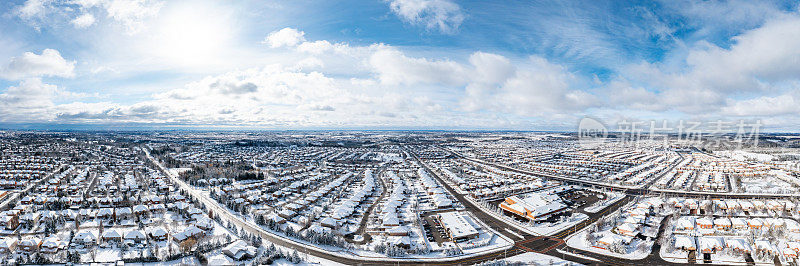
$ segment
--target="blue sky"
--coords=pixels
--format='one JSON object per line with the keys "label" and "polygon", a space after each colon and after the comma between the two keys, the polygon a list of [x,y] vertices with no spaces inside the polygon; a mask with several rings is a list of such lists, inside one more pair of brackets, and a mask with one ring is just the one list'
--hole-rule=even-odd
{"label": "blue sky", "polygon": [[0,2],[0,125],[116,125],[285,129],[324,128],[389,128],[571,130],[584,115],[598,118],[611,125],[622,120],[761,120],[770,131],[797,131],[800,102],[800,15],[797,1],[463,1],[441,0],[303,1],[26,0]]}

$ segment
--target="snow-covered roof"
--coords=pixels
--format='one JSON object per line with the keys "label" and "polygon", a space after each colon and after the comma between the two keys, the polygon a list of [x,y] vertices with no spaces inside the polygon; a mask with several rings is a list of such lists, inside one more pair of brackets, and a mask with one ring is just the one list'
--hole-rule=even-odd
{"label": "snow-covered roof", "polygon": [[695,217],[691,217],[685,216],[684,217],[680,217],[677,222],[676,225],[677,228],[686,229],[693,229],[695,226]]}
{"label": "snow-covered roof", "polygon": [[700,247],[701,250],[718,250],[722,248],[724,246],[722,238],[718,237],[709,237],[703,236],[705,237],[699,237],[698,240]]}
{"label": "snow-covered roof", "polygon": [[388,238],[388,239],[391,244],[397,246],[409,246],[411,245],[411,241],[409,237],[407,236],[392,236]]}
{"label": "snow-covered roof", "polygon": [[236,260],[241,260],[247,257],[253,257],[255,254],[256,248],[247,244],[244,240],[238,240],[223,249],[223,253]]}
{"label": "snow-covered roof", "polygon": [[441,222],[443,227],[449,230],[451,237],[456,238],[467,237],[478,234],[477,230],[466,218],[462,213],[456,212],[448,212],[444,213],[439,214]]}
{"label": "snow-covered roof", "polygon": [[125,232],[124,238],[128,240],[144,240],[145,238],[144,234],[141,231],[137,230],[133,230],[126,233]]}
{"label": "snow-covered roof", "polygon": [[718,226],[730,226],[731,224],[731,222],[729,218],[725,217],[722,217],[714,219],[713,223]]}
{"label": "snow-covered roof", "polygon": [[725,240],[725,244],[730,248],[741,250],[745,250],[749,251],[750,247],[749,243],[745,240],[740,238],[729,238]]}
{"label": "snow-covered roof", "polygon": [[13,246],[17,243],[17,239],[13,237],[2,237],[4,238],[0,239],[0,248],[4,249],[8,249]]}
{"label": "snow-covered roof", "polygon": [[681,235],[675,235],[675,248],[679,248],[691,250],[692,249],[696,249],[695,244],[694,238],[689,236]]}
{"label": "snow-covered roof", "polygon": [[121,236],[117,231],[113,229],[109,229],[109,230],[104,231],[102,235],[102,238],[121,238]]}

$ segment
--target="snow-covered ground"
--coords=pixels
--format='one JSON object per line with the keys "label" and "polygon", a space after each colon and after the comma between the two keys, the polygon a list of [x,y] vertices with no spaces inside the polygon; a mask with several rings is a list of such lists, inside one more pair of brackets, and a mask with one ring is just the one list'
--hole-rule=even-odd
{"label": "snow-covered ground", "polygon": [[783,194],[797,193],[797,187],[786,181],[791,181],[800,183],[798,179],[789,175],[784,170],[772,170],[766,175],[755,177],[741,177],[741,183],[740,187],[742,192],[749,193]]}
{"label": "snow-covered ground", "polygon": [[715,155],[719,155],[727,157],[735,160],[742,161],[755,161],[766,162],[774,160],[774,156],[769,154],[756,153],[742,150],[735,150],[733,151],[718,151],[714,152]]}
{"label": "snow-covered ground", "polygon": [[167,172],[168,171],[173,175],[178,176],[182,173],[191,170],[191,168],[167,168]]}
{"label": "snow-covered ground", "polygon": [[[635,260],[643,259],[650,254],[653,245],[656,241],[648,241],[634,238],[631,243],[625,247],[625,253],[618,253],[605,249],[598,248],[590,245],[586,239],[587,230],[583,230],[578,233],[571,236],[566,241],[568,246],[574,248],[586,251],[610,256],[620,258]],[[609,231],[604,231],[600,234],[613,234]]]}
{"label": "snow-covered ground", "polygon": [[560,265],[564,266],[581,265],[581,264],[565,260],[552,256],[544,254],[532,252],[528,252],[521,254],[517,255],[501,260],[510,263],[521,263],[524,265]]}
{"label": "snow-covered ground", "polygon": [[542,235],[549,235],[563,230],[578,224],[590,218],[587,215],[582,213],[573,213],[570,217],[562,221],[554,223],[541,223],[533,225],[527,225],[528,228],[537,234]]}
{"label": "snow-covered ground", "polygon": [[590,225],[566,239],[566,244],[570,247],[589,252],[620,258],[635,260],[643,259],[650,254],[663,218],[671,211],[663,207],[664,200],[655,197],[645,198],[640,197],[624,206],[618,211]]}
{"label": "snow-covered ground", "polygon": [[591,213],[596,213],[613,204],[625,197],[625,193],[607,193],[604,198],[603,198],[592,205],[584,209],[584,211]]}
{"label": "snow-covered ground", "polygon": [[[689,252],[682,247],[689,246],[698,250],[693,258],[700,263],[704,257],[703,251],[707,252],[714,246],[708,243],[719,243],[710,252],[710,260],[717,264],[738,265],[746,265],[745,253],[750,253],[757,264],[773,264],[774,256],[765,253],[777,254],[782,263],[789,263],[783,255],[788,250],[792,251],[798,246],[797,242],[800,238],[800,233],[788,228],[798,228],[798,224],[794,219],[780,218],[748,218],[744,216],[733,217],[729,219],[738,219],[749,225],[736,228],[724,229],[715,227],[708,229],[688,228],[697,220],[707,218],[700,216],[682,216],[668,224],[665,231],[666,242],[661,246],[660,255],[663,259],[671,262],[686,263]],[[765,221],[759,230],[750,226],[750,222]]]}
{"label": "snow-covered ground", "polygon": [[[170,261],[158,262],[136,263],[125,263],[125,265],[142,266],[163,266],[186,265],[201,265],[199,261],[193,256],[186,257]],[[83,266],[86,265],[94,265],[92,264],[75,264],[76,266],[79,265]]]}

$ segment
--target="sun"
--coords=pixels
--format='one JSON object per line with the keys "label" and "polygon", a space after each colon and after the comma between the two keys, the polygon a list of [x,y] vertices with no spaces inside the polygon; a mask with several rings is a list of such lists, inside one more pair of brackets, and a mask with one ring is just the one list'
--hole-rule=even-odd
{"label": "sun", "polygon": [[223,9],[193,1],[194,2],[172,6],[166,10],[153,31],[151,46],[152,51],[161,58],[178,65],[200,65],[212,64],[221,59],[233,35],[229,14]]}

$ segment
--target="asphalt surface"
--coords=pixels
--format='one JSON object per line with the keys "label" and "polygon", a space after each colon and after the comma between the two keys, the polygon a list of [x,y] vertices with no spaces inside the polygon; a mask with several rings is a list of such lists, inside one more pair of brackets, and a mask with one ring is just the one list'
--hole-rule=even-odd
{"label": "asphalt surface", "polygon": [[[370,242],[372,238],[370,234],[365,233],[367,225],[369,218],[373,213],[373,211],[378,204],[391,192],[389,192],[381,175],[385,170],[387,166],[382,166],[379,170],[375,175],[377,182],[381,185],[382,189],[381,195],[370,205],[364,214],[359,224],[359,228],[353,233],[345,235],[345,240],[351,243],[362,244]],[[355,241],[353,237],[357,235],[362,235],[363,239],[360,241]]]}
{"label": "asphalt surface", "polygon": [[[576,178],[564,177],[529,171],[511,167],[464,156],[457,152],[439,146],[439,148],[450,153],[459,158],[481,164],[490,165],[508,171],[546,178],[560,181],[566,184],[577,185],[594,188],[603,188],[623,192],[630,195],[651,195],[673,197],[698,197],[729,198],[751,198],[774,199],[789,199],[797,197],[797,194],[765,194],[743,193],[717,192],[656,190],[652,190],[645,186],[641,188],[633,188],[601,182],[580,179]],[[658,178],[655,178],[649,182],[651,183]]]}
{"label": "asphalt surface", "polygon": [[[450,265],[471,264],[509,257],[527,252],[536,252],[587,265],[634,265],[638,264],[657,265],[679,265],[664,261],[658,254],[659,245],[654,243],[653,250],[649,256],[641,260],[627,260],[573,249],[566,246],[564,240],[569,235],[580,230],[596,221],[608,213],[612,213],[629,202],[637,195],[652,194],[648,189],[621,189],[629,195],[596,213],[586,213],[581,207],[580,211],[589,216],[589,219],[574,226],[555,233],[550,236],[538,236],[529,234],[485,212],[474,204],[463,195],[458,193],[412,152],[407,149],[405,150],[416,160],[456,198],[464,206],[464,210],[470,213],[498,233],[514,241],[514,245],[509,248],[477,256],[439,261],[402,258],[403,259],[355,257],[346,256],[341,253],[312,248],[278,235],[269,232],[231,213],[216,202],[194,189],[178,178],[172,175],[158,162],[147,153],[147,158],[153,162],[161,171],[183,190],[192,195],[206,205],[212,211],[223,219],[231,222],[250,233],[255,234],[272,243],[317,257],[349,265]],[[492,165],[501,169],[559,180],[567,184],[574,184],[592,187],[601,187],[615,189],[619,191],[619,187],[578,179],[548,176],[467,158],[451,151],[462,158],[485,164]],[[714,193],[678,192],[674,196],[707,196]],[[562,250],[601,261],[600,262],[557,252]],[[673,196],[674,194],[658,192],[659,195]],[[663,231],[664,221],[659,229]]]}
{"label": "asphalt surface", "polygon": [[[660,176],[653,179],[641,189],[622,189],[627,194],[624,198],[596,213],[589,213],[584,211],[585,205],[579,211],[589,216],[589,219],[577,225],[552,234],[550,237],[543,236],[535,237],[525,236],[525,240],[515,242],[515,246],[527,251],[545,254],[586,265],[636,265],[640,264],[649,265],[684,265],[687,263],[674,263],[663,260],[659,254],[660,246],[657,242],[653,246],[651,252],[646,258],[639,260],[630,260],[579,250],[566,246],[565,239],[570,235],[588,226],[607,214],[612,213],[635,198],[635,196],[653,194],[645,188],[656,179],[660,178]],[[478,163],[486,164],[510,171],[537,176],[543,176],[538,174],[526,171],[495,164],[472,159],[463,156],[455,152],[445,149],[458,157]],[[592,187],[599,187],[595,184],[583,183],[570,178],[555,178],[548,176],[543,177],[550,178],[562,181],[566,183]],[[676,193],[676,196],[698,196],[697,194],[707,197],[707,193],[686,192],[688,193]],[[557,251],[561,250],[587,257],[601,261],[600,262],[588,260],[580,257],[572,256]],[[663,232],[667,219],[663,219],[658,235],[659,237]],[[601,187],[612,189],[621,190],[618,187],[611,185]],[[440,179],[442,183],[449,187],[447,183]],[[670,195],[663,193],[657,193],[660,195]],[[670,170],[662,172],[662,175]]]}
{"label": "asphalt surface", "polygon": [[59,167],[49,173],[45,176],[31,183],[24,189],[16,192],[10,191],[8,196],[4,199],[2,203],[0,203],[0,210],[4,210],[8,209],[9,204],[13,202],[17,202],[21,195],[25,195],[33,189],[34,189],[44,182],[48,180],[58,172],[67,166],[65,165],[60,165]]}
{"label": "asphalt surface", "polygon": [[348,265],[448,265],[471,264],[485,261],[498,259],[526,252],[525,250],[515,246],[506,250],[494,252],[482,255],[465,258],[451,258],[432,260],[402,258],[400,259],[382,258],[367,258],[361,259],[345,256],[339,253],[311,248],[289,239],[269,232],[257,226],[245,221],[240,217],[231,213],[216,202],[191,187],[183,181],[169,173],[163,165],[152,157],[146,150],[146,157],[156,165],[161,172],[173,182],[178,185],[179,189],[188,193],[206,205],[209,210],[218,215],[224,220],[229,221],[245,231],[260,236],[271,243],[324,259]]}
{"label": "asphalt surface", "polygon": [[[622,206],[633,197],[629,196],[608,207],[604,210],[590,216],[589,220],[554,234],[554,237],[532,235],[526,232],[519,230],[494,216],[486,213],[481,209],[476,206],[463,195],[456,192],[452,187],[433,171],[412,152],[405,150],[410,154],[436,179],[454,196],[464,205],[466,211],[470,212],[479,219],[495,231],[515,241],[514,247],[505,252],[504,256],[508,256],[508,252],[515,254],[520,254],[517,252],[534,252],[546,254],[576,262],[587,265],[591,264],[594,262],[583,258],[571,256],[568,257],[554,250],[564,243],[563,238],[567,236],[569,232],[581,229],[597,219],[606,213],[612,212]],[[472,263],[476,263],[480,261],[473,261]],[[504,257],[494,257],[493,259]]]}

